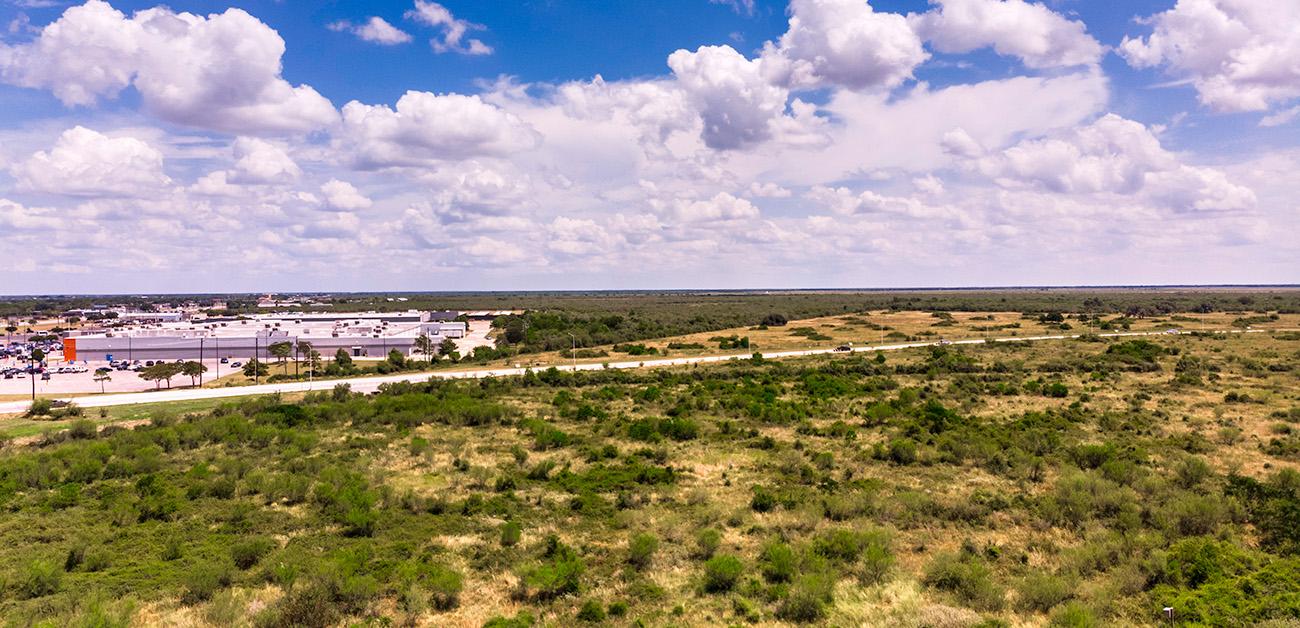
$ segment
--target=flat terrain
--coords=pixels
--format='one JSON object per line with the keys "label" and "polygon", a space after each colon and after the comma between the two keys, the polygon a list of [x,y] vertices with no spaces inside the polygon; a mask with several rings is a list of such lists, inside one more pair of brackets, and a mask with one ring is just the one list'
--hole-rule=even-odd
{"label": "flat terrain", "polygon": [[[375,396],[337,389],[299,396],[92,409],[57,422],[29,421],[0,457],[0,536],[7,564],[0,614],[15,625],[83,623],[97,617],[139,624],[206,626],[338,625],[388,622],[428,626],[827,624],[837,626],[1162,625],[1161,608],[1172,606],[1181,625],[1256,624],[1300,619],[1300,539],[1293,526],[1300,499],[1300,332],[1262,329],[1297,326],[1294,314],[1245,323],[1243,314],[1185,315],[1126,320],[1131,331],[1184,330],[1179,334],[1101,338],[1101,324],[1045,322],[1015,314],[867,312],[639,342],[656,354],[633,356],[610,345],[579,374],[544,370],[494,379],[391,383]],[[603,369],[599,361],[650,360],[720,353],[733,334],[750,340],[736,355],[887,342],[968,338],[1086,333],[1070,340],[937,345],[891,351],[727,361],[650,369]],[[1247,329],[1257,333],[1203,333],[1195,329]],[[39,433],[42,425],[68,425],[70,431]]]}

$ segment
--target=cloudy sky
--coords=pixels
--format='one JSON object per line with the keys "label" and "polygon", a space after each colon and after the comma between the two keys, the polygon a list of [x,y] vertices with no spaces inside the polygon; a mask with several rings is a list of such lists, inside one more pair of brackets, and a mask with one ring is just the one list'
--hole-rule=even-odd
{"label": "cloudy sky", "polygon": [[1300,282],[1300,2],[1269,0],[1137,0],[1125,2],[986,0],[665,0],[620,3],[592,0],[307,2],[121,1],[1,0],[0,21],[0,293],[841,287]]}

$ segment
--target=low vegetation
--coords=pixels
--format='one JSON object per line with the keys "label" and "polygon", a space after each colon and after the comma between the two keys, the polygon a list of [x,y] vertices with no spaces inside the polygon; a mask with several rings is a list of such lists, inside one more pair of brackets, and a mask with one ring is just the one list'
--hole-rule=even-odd
{"label": "low vegetation", "polygon": [[[833,625],[1160,625],[1166,606],[1186,625],[1256,624],[1300,619],[1300,387],[1300,338],[1279,334],[1186,334],[1169,337],[932,347],[878,355],[852,354],[784,361],[742,358],[718,365],[650,370],[541,371],[514,378],[395,384],[367,397],[340,387],[291,402],[267,396],[125,427],[83,428],[8,446],[0,454],[0,615],[13,625],[126,625],[136,623],[271,626],[385,624],[444,626],[828,624]],[[809,334],[793,323],[779,333]]]}

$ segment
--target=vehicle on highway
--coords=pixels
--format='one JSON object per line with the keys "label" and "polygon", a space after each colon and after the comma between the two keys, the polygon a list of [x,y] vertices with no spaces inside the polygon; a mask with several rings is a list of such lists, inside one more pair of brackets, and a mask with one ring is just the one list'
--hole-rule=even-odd
{"label": "vehicle on highway", "polygon": [[842,344],[838,346],[833,349],[834,352],[852,352],[852,343],[845,343],[847,344]]}

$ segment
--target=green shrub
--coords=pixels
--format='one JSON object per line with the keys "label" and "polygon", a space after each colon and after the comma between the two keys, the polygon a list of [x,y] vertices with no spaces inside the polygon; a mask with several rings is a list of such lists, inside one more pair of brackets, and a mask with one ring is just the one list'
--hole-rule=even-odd
{"label": "green shrub", "polygon": [[1193,489],[1211,476],[1212,472],[1207,462],[1201,458],[1189,455],[1183,458],[1175,468],[1175,483],[1185,489]]}
{"label": "green shrub", "polygon": [[498,616],[491,618],[483,624],[483,628],[531,628],[536,622],[534,616],[527,611],[520,610],[513,618]]}
{"label": "green shrub", "polygon": [[436,610],[445,611],[455,608],[459,603],[459,597],[463,589],[463,577],[459,572],[444,566],[435,564],[426,566],[424,576],[424,582],[430,591],[430,603]]}
{"label": "green shrub", "polygon": [[1059,608],[1051,614],[1049,625],[1055,628],[1095,628],[1102,625],[1092,609],[1077,601],[1072,601]]}
{"label": "green shrub", "polygon": [[181,598],[183,603],[193,605],[207,601],[219,590],[229,585],[232,580],[232,575],[230,565],[223,563],[204,563],[196,566],[188,570],[183,577],[184,590]]}
{"label": "green shrub", "polygon": [[765,544],[760,553],[759,561],[762,574],[767,581],[775,583],[792,581],[797,571],[797,560],[794,550],[787,544],[774,540]]}
{"label": "green shrub", "polygon": [[909,439],[896,439],[890,442],[888,456],[891,461],[900,465],[909,465],[917,462],[917,448],[915,443]]}
{"label": "green shrub", "polygon": [[109,552],[103,548],[97,548],[87,551],[82,566],[85,571],[91,573],[102,572],[108,569],[111,561]]}
{"label": "green shrub", "polygon": [[606,612],[603,606],[598,600],[592,599],[587,599],[582,605],[577,615],[578,620],[590,623],[596,623],[603,622],[606,618]]}
{"label": "green shrub", "polygon": [[69,549],[66,555],[63,568],[65,572],[71,572],[81,565],[85,557],[85,547],[78,545]]}
{"label": "green shrub", "polygon": [[928,566],[922,582],[928,586],[954,594],[962,603],[978,610],[991,611],[999,610],[1003,604],[1003,591],[994,583],[991,571],[979,556],[943,554],[936,557]]}
{"label": "green shrub", "polygon": [[313,499],[333,521],[344,526],[344,533],[349,536],[372,536],[379,514],[374,510],[379,497],[369,487],[364,477],[357,473],[337,468],[330,468],[321,473],[322,482],[318,483],[313,492]]}
{"label": "green shrub", "polygon": [[699,429],[699,424],[689,418],[681,417],[670,417],[659,421],[657,428],[660,433],[674,440],[681,441],[693,440],[698,437]]}
{"label": "green shrub", "polygon": [[861,579],[868,585],[880,584],[887,580],[896,560],[891,545],[889,537],[883,531],[871,536],[861,552]]}
{"label": "green shrub", "polygon": [[777,504],[776,496],[767,488],[760,486],[754,486],[752,490],[752,496],[750,504],[751,509],[757,512],[764,513],[773,510]]}
{"label": "green shrub", "polygon": [[740,559],[731,555],[717,555],[707,561],[704,566],[704,591],[713,593],[728,591],[732,589],[744,571],[744,566]]}
{"label": "green shrub", "polygon": [[307,587],[299,587],[288,592],[263,616],[258,618],[258,628],[297,628],[307,626],[324,626],[337,624],[341,614],[333,594],[324,586],[316,585]]}
{"label": "green shrub", "polygon": [[693,553],[696,558],[703,560],[707,560],[713,557],[720,546],[722,537],[718,530],[710,528],[699,530],[696,535],[696,546]]}
{"label": "green shrub", "polygon": [[504,547],[512,547],[518,544],[522,535],[522,525],[517,521],[511,520],[503,523],[500,529],[500,544]]}
{"label": "green shrub", "polygon": [[230,547],[230,554],[232,561],[236,567],[242,570],[247,570],[256,564],[275,547],[275,542],[268,538],[258,536],[238,540]]}
{"label": "green shrub", "polygon": [[1016,588],[1017,593],[1016,606],[1022,610],[1032,612],[1046,612],[1072,597],[1075,586],[1064,578],[1041,572],[1033,572],[1024,577],[1018,584]]}
{"label": "green shrub", "polygon": [[[827,559],[849,563],[856,562],[863,554],[868,547],[873,547],[888,549],[889,545],[888,534],[883,530],[876,530],[860,531],[845,529],[835,529],[824,532],[813,540],[813,552]],[[881,552],[876,552],[878,557]]]}
{"label": "green shrub", "polygon": [[25,415],[28,418],[33,418],[45,416],[49,416],[53,412],[54,408],[53,400],[45,398],[39,398],[32,401]]}
{"label": "green shrub", "polygon": [[539,599],[548,599],[563,595],[577,592],[580,588],[581,577],[585,570],[585,565],[575,550],[559,541],[555,536],[548,538],[543,563],[528,571],[523,580]]}
{"label": "green shrub", "polygon": [[628,563],[640,570],[649,566],[652,560],[654,554],[658,548],[658,539],[653,535],[646,533],[640,533],[631,538],[629,542],[628,557]]}
{"label": "green shrub", "polygon": [[17,576],[14,581],[14,586],[19,599],[30,599],[50,595],[59,591],[62,580],[62,572],[53,561],[41,560],[33,560]]}
{"label": "green shrub", "polygon": [[183,551],[182,544],[179,536],[175,535],[171,535],[165,539],[160,558],[165,561],[172,561],[177,560],[182,557]]}
{"label": "green shrub", "polygon": [[823,620],[826,614],[826,605],[833,601],[832,594],[834,582],[828,575],[820,573],[803,574],[795,583],[776,610],[776,616],[781,619],[797,623],[813,623]]}

